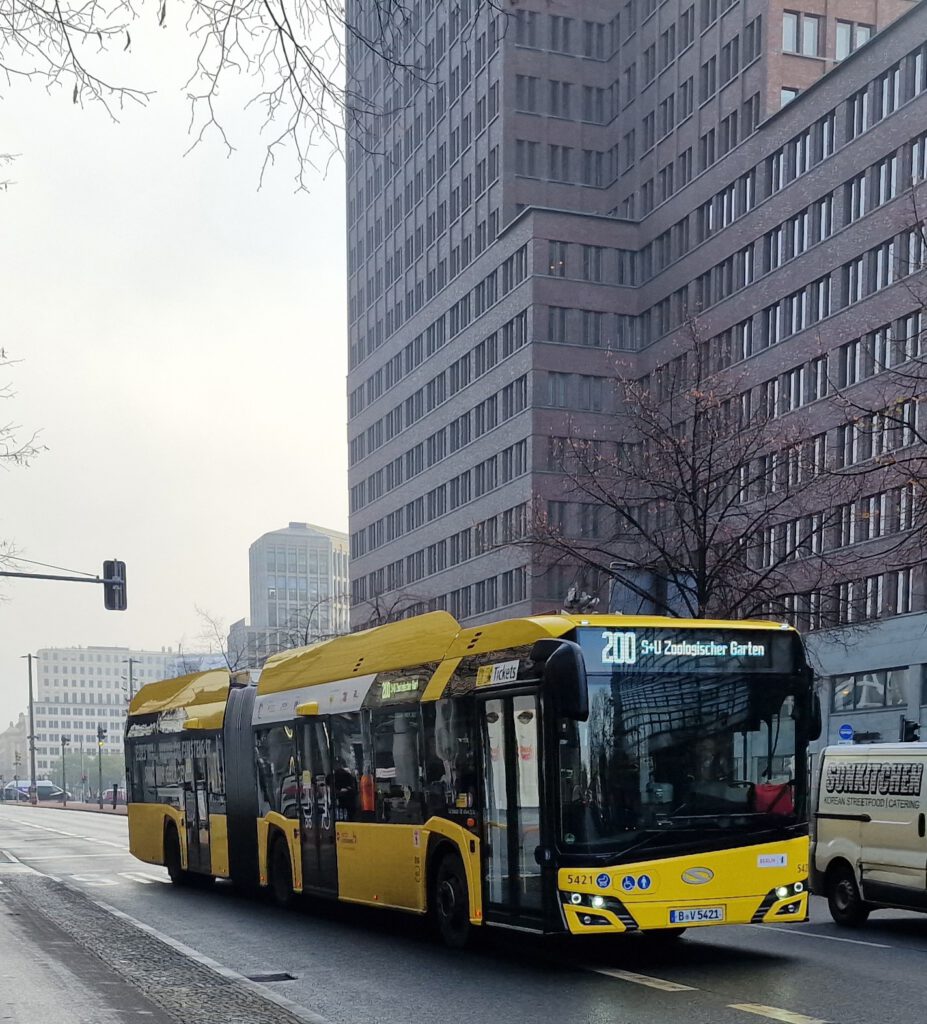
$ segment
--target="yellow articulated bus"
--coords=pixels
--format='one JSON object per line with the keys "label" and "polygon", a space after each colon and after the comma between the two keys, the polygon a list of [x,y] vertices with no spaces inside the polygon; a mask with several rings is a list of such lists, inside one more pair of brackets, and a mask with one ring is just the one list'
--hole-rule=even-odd
{"label": "yellow articulated bus", "polygon": [[446,943],[461,947],[477,928],[491,926],[580,935],[644,931],[674,937],[690,926],[799,921],[807,919],[808,839],[807,744],[820,732],[820,713],[799,635],[779,623],[665,619],[652,617],[549,615],[464,628],[441,611],[275,655],[254,682],[218,670],[147,685],[132,700],[126,731],[131,851],[146,863],[165,864],[174,882],[217,877],[269,889],[281,905],[300,893],[430,915]]}

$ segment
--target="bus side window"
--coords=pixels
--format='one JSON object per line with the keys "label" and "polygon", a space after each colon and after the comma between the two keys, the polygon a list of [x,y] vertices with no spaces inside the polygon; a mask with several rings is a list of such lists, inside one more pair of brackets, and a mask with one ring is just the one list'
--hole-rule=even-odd
{"label": "bus side window", "polygon": [[274,726],[255,732],[255,752],[262,812],[276,811],[289,818],[296,818],[298,814],[294,730],[289,726]]}
{"label": "bus side window", "polygon": [[422,823],[424,796],[422,781],[421,719],[418,705],[376,710],[370,715],[374,750],[374,771],[377,800],[377,820],[385,822]]}
{"label": "bus side window", "polygon": [[433,815],[445,815],[456,810],[466,810],[469,815],[476,804],[476,773],[473,741],[473,702],[465,698],[455,698],[422,704],[425,744],[425,791],[426,817]]}
{"label": "bus side window", "polygon": [[371,820],[372,815],[365,812],[364,802],[361,798],[364,767],[364,749],[361,712],[332,715],[329,720],[332,750],[333,787],[335,804],[335,816],[337,821],[356,821]]}

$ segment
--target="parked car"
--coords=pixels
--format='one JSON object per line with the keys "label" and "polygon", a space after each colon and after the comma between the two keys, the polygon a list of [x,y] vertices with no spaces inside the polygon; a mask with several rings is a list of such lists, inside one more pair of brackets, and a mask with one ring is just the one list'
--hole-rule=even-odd
{"label": "parked car", "polygon": [[[68,799],[72,798],[70,793],[65,794],[65,791],[49,780],[38,780],[36,784],[37,798],[41,801],[61,801],[66,795]],[[5,800],[25,802],[29,802],[29,783],[26,779],[8,782],[3,789],[3,796]]]}

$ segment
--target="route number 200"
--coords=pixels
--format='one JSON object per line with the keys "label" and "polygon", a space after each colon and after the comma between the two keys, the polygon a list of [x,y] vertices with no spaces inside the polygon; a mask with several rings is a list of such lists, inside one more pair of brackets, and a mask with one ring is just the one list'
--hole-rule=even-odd
{"label": "route number 200", "polygon": [[604,631],[601,637],[606,641],[602,653],[602,663],[612,665],[636,665],[637,653],[636,633],[632,632]]}

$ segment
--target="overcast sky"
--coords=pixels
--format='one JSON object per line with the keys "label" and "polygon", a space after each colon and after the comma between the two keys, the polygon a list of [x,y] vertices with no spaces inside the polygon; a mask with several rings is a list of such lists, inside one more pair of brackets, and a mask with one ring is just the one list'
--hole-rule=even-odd
{"label": "overcast sky", "polygon": [[201,648],[197,605],[228,622],[248,614],[247,551],[252,540],[295,519],[346,530],[344,198],[341,158],[316,177],[310,195],[294,195],[290,167],[274,171],[257,191],[263,148],[246,117],[230,122],[238,151],[228,159],[218,144],[207,144],[186,157],[188,109],[183,96],[183,36],[180,24],[161,32],[133,32],[134,82],[160,90],[147,109],[128,110],[115,126],[100,109],[74,107],[66,90],[49,97],[39,85],[4,85],[0,94],[0,151],[21,154],[8,175],[17,184],[0,195],[0,345],[21,362],[10,375],[18,396],[0,407],[0,420],[38,429],[48,449],[29,469],[0,470],[0,538],[13,541],[25,558],[96,573],[106,557],[127,562],[128,612],[106,612],[100,586],[0,579],[0,730],[26,705],[26,664],[19,656],[44,646],[107,645]]}

